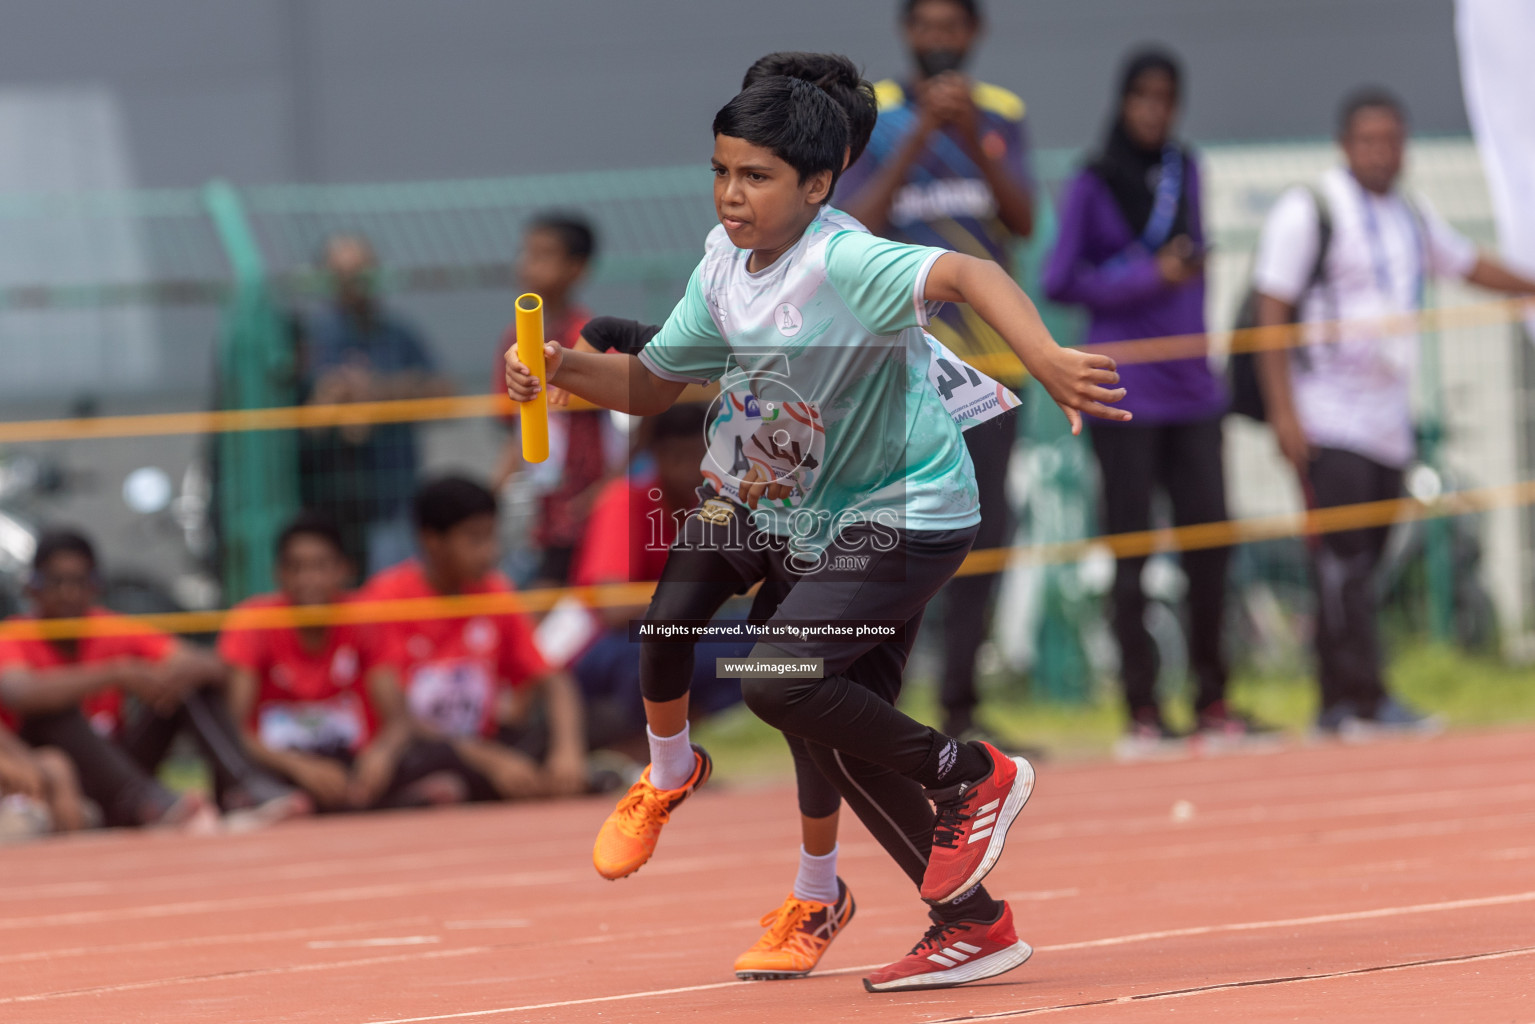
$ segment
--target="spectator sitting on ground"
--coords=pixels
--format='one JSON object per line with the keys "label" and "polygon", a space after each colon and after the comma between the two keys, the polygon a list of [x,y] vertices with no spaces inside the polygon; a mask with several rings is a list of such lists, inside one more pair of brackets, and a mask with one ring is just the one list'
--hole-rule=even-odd
{"label": "spectator sitting on ground", "polygon": [[[506,419],[510,428],[492,490],[499,493],[514,476],[540,487],[538,515],[533,541],[542,554],[533,582],[534,587],[563,586],[569,582],[573,556],[582,536],[596,495],[623,456],[624,444],[607,410],[572,410],[549,418],[550,459],[531,470],[522,460],[517,416]],[[525,231],[516,266],[516,284],[519,291],[538,294],[544,302],[545,335],[568,348],[576,345],[591,314],[574,299],[595,254],[595,236],[588,222],[580,216],[547,212],[535,218]],[[503,336],[492,379],[492,391],[503,393],[504,354],[516,341],[514,325]],[[567,399],[562,392],[556,405]]]}
{"label": "spectator sitting on ground", "polygon": [[[534,643],[531,625],[523,613],[509,609],[387,622],[381,628],[384,658],[399,671],[415,728],[430,742],[422,745],[421,771],[451,770],[463,781],[471,799],[484,800],[569,795],[586,791],[588,779],[581,698],[569,674],[549,669]],[[415,497],[414,512],[420,557],[377,574],[362,590],[363,599],[386,601],[464,597],[512,600],[513,588],[495,568],[499,559],[496,497],[479,482],[448,476],[425,485]]]}
{"label": "spectator sitting on ground", "polygon": [[10,729],[14,724],[0,708],[0,842],[50,832],[70,832],[86,827],[86,813],[76,777],[67,755],[53,748],[31,749]]}
{"label": "spectator sitting on ground", "polygon": [[[431,352],[415,328],[386,309],[379,300],[377,258],[368,240],[356,235],[338,235],[327,241],[322,255],[334,298],[308,318],[303,331],[304,368],[300,387],[309,404],[332,404],[436,397],[451,393],[451,383],[438,374]],[[407,558],[411,552],[409,502],[416,485],[418,459],[414,425],[407,423],[386,423],[307,432],[304,439],[302,488],[305,505],[333,514],[347,539],[349,553],[371,572]]]}
{"label": "spectator sitting on ground", "polygon": [[271,615],[284,609],[336,605],[348,601],[353,569],[345,554],[339,529],[326,517],[307,513],[289,523],[276,543],[277,593],[250,598],[234,609],[219,640],[219,652],[232,668],[229,703],[253,760],[302,789],[325,811],[449,802],[461,794],[461,787],[433,775],[410,774],[416,759],[410,758],[411,728],[396,672],[378,656],[377,627],[347,623],[328,625],[273,624]]}
{"label": "spectator sitting on ground", "polygon": [[[1456,277],[1495,291],[1517,295],[1535,294],[1535,283],[1487,255],[1443,220],[1425,200],[1398,190],[1409,132],[1402,102],[1382,89],[1365,89],[1345,100],[1337,130],[1346,166],[1327,171],[1315,191],[1296,187],[1283,195],[1268,216],[1261,235],[1254,271],[1258,326],[1308,323],[1297,347],[1262,350],[1257,359],[1267,415],[1283,457],[1293,466],[1309,504],[1322,508],[1398,499],[1415,447],[1412,400],[1420,338],[1414,329],[1390,329],[1379,318],[1416,315],[1423,307],[1426,280],[1435,276]],[[1317,598],[1316,646],[1321,702],[1317,730],[1328,736],[1380,729],[1419,731],[1436,729],[1441,724],[1391,695],[1385,686],[1375,576],[1389,533],[1389,525],[1322,533],[1311,553]],[[1331,228],[1325,252],[1322,248],[1324,214]]]}
{"label": "spectator sitting on ground", "polygon": [[[629,476],[610,482],[597,500],[576,563],[574,582],[581,586],[660,580],[681,519],[696,506],[706,451],[704,406],[696,404],[679,404],[643,422],[635,467]],[[591,724],[591,746],[609,747],[639,758],[648,758],[645,717],[640,690],[640,645],[629,638],[629,621],[644,618],[645,604],[595,609],[604,631],[573,665]],[[745,656],[753,645],[750,641],[701,642],[696,646],[690,710],[699,716],[720,711],[741,701],[740,679],[716,679],[715,658]]]}
{"label": "spectator sitting on ground", "polygon": [[[52,531],[39,538],[29,590],[35,614],[8,621],[0,645],[0,698],[21,720],[21,736],[34,746],[54,746],[70,756],[85,794],[101,807],[108,825],[186,822],[200,828],[207,824],[204,804],[194,794],[178,800],[153,779],[178,733],[188,732],[210,768],[221,807],[237,816],[229,823],[243,828],[309,812],[309,800],[263,770],[247,757],[223,696],[229,669],[215,654],[95,606],[99,588],[95,550],[83,535],[70,531]],[[43,624],[56,619],[86,620],[90,628],[81,636],[50,637]]]}

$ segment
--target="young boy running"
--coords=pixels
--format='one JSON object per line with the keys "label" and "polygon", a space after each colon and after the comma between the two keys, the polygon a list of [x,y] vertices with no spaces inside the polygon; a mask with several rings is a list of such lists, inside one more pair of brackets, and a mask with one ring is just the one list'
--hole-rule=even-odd
{"label": "young boy running", "polygon": [[[745,701],[767,722],[806,741],[817,764],[843,774],[865,799],[876,834],[934,905],[951,905],[909,956],[865,979],[870,990],[956,984],[996,975],[1025,961],[1031,950],[1016,937],[1009,910],[978,885],[1001,855],[1007,830],[1032,789],[1033,768],[984,744],[963,744],[901,714],[893,705],[903,665],[925,604],[965,559],[978,521],[973,474],[958,429],[924,374],[930,355],[921,331],[928,301],[965,301],[1005,339],[1080,430],[1080,411],[1126,420],[1103,403],[1122,398],[1110,358],[1059,349],[1018,287],[994,264],[937,249],[901,245],[830,227],[821,214],[846,156],[847,119],[825,93],[802,81],[774,77],[743,91],[716,115],[714,164],[716,209],[736,251],[709,252],[690,281],[686,297],[641,357],[546,350],[549,382],[600,405],[648,415],[674,402],[687,382],[716,380],[732,370],[746,374],[758,401],[787,414],[753,436],[768,457],[747,475],[743,496],[750,507],[799,487],[805,500],[790,516],[768,505],[756,509],[761,529],[783,542],[785,555],[767,568],[791,586],[769,623],[895,621],[906,625],[895,641],[760,643],[755,653],[764,659],[819,658],[825,670],[821,679],[746,679]],[[708,774],[707,756],[691,750],[693,773],[660,804],[661,820]],[[506,377],[511,398],[526,401],[543,385],[510,355]]]}
{"label": "young boy running", "polygon": [[[709,453],[700,469],[705,477],[703,517],[693,516],[681,526],[682,537],[667,557],[674,565],[657,587],[647,619],[711,619],[733,593],[743,593],[762,579],[761,566],[731,554],[763,545],[740,503],[739,486],[753,466],[751,436],[762,421],[761,405],[746,387],[722,393],[708,431]],[[799,868],[789,898],[762,919],[765,935],[736,961],[735,971],[741,979],[776,979],[808,975],[852,916],[854,905],[848,887],[837,875],[839,791],[816,767],[803,740],[787,735],[795,765],[802,834]],[[743,89],[775,74],[798,78],[821,87],[847,114],[850,133],[847,167],[859,158],[878,118],[874,93],[851,60],[842,55],[786,52],[767,55],[754,63],[742,82]],[[672,739],[678,721],[686,732],[690,707],[688,681],[694,678],[694,646],[686,641],[641,642],[642,692],[652,716],[650,737],[663,746],[686,743]],[[636,783],[606,824],[594,849],[594,863],[605,877],[622,877],[641,867],[653,853],[657,835],[652,808],[659,800],[655,777],[647,776]],[[966,430],[1017,405],[1013,393],[971,369],[929,337],[933,353],[929,376],[956,421]],[[637,354],[661,328],[603,316],[582,331],[590,350]],[[771,613],[783,591],[781,584],[765,587],[752,607],[751,620],[760,621]],[[865,231],[858,221],[828,207],[824,218],[838,229]],[[714,227],[705,250],[734,249],[722,225]],[[778,499],[783,509],[793,509],[798,493]],[[723,532],[710,523],[723,516],[731,521]],[[690,758],[678,767],[684,774],[693,768]]]}

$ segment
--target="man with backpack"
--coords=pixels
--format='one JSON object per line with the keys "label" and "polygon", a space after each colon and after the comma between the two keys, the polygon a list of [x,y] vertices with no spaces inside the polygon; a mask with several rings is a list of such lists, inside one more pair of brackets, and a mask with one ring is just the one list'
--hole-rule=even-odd
{"label": "man with backpack", "polygon": [[[1307,324],[1294,346],[1258,353],[1257,362],[1263,405],[1283,456],[1297,471],[1309,507],[1323,508],[1398,498],[1415,445],[1410,403],[1418,355],[1418,332],[1381,319],[1420,312],[1429,277],[1452,276],[1507,294],[1535,294],[1535,283],[1480,252],[1421,199],[1404,195],[1397,187],[1404,160],[1408,127],[1404,106],[1390,92],[1371,88],[1351,94],[1341,109],[1338,140],[1346,166],[1328,170],[1317,187],[1286,191],[1270,213],[1261,235],[1254,273],[1257,326]],[[1430,732],[1440,724],[1389,694],[1384,684],[1374,577],[1390,528],[1385,525],[1321,534],[1311,552],[1318,600],[1316,641],[1321,701],[1317,730],[1328,735],[1356,735],[1376,729]]]}

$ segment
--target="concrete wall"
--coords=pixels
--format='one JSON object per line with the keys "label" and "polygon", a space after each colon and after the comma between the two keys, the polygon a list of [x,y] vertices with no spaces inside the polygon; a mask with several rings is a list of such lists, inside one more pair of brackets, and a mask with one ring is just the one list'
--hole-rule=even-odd
{"label": "concrete wall", "polygon": [[[220,174],[238,182],[394,180],[488,176],[578,168],[669,165],[701,160],[708,120],[754,57],[777,48],[847,51],[877,77],[903,72],[893,0],[562,0],[556,4],[521,0],[7,0],[0,23],[0,90],[103,88],[118,104],[134,176],[145,186],[190,185]],[[1115,65],[1128,45],[1154,38],[1181,50],[1190,68],[1189,135],[1203,141],[1315,137],[1328,131],[1338,95],[1361,80],[1383,80],[1406,94],[1420,129],[1434,133],[1465,132],[1448,0],[989,0],[990,34],[974,68],[980,76],[1016,90],[1028,100],[1037,144],[1084,146],[1101,131]]]}

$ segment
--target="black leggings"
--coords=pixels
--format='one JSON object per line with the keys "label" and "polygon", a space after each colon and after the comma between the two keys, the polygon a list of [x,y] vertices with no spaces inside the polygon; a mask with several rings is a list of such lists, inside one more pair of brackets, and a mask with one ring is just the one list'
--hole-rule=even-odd
{"label": "black leggings", "polygon": [[[1108,535],[1150,530],[1154,492],[1159,489],[1167,494],[1175,527],[1223,521],[1227,518],[1222,455],[1222,421],[1217,418],[1190,423],[1145,425],[1092,425],[1091,438],[1102,475],[1102,526]],[[1182,551],[1179,561],[1187,578],[1188,656],[1196,686],[1195,707],[1199,711],[1224,698],[1229,670],[1222,642],[1228,548]],[[1131,713],[1156,708],[1155,686],[1158,670],[1155,646],[1144,621],[1147,604],[1141,581],[1146,557],[1121,558],[1117,564],[1113,592],[1113,628],[1119,646],[1126,703]]]}
{"label": "black leggings", "polygon": [[[723,527],[689,515],[671,551],[645,616],[647,621],[672,620],[710,621],[732,596],[745,592],[757,581],[763,582],[748,617],[751,622],[765,622],[789,588],[785,580],[768,578],[772,563],[781,556],[781,547],[745,523],[746,511],[736,508],[736,523]],[[668,702],[686,696],[694,673],[695,643],[683,641],[647,641],[640,644],[640,684],[643,697],[653,702]],[[823,818],[835,814],[841,804],[838,791],[827,779],[800,738],[785,734],[794,762],[800,813],[809,818]],[[755,545],[760,551],[744,550]]]}
{"label": "black leggings", "polygon": [[[974,712],[978,703],[976,672],[977,653],[990,632],[994,599],[1001,576],[995,572],[954,578],[942,590],[944,661],[939,693],[945,731],[955,735],[972,728]],[[982,519],[973,545],[977,551],[1004,547],[1012,536],[1013,514],[1006,492],[1007,472],[1017,433],[1017,409],[971,428],[963,434],[975,471]]]}
{"label": "black leggings", "polygon": [[944,736],[895,709],[905,664],[928,602],[964,559],[976,533],[974,527],[953,532],[900,531],[896,548],[882,552],[868,544],[868,532],[858,528],[846,530],[829,550],[828,568],[795,581],[769,620],[823,622],[882,620],[905,623],[899,640],[855,642],[817,641],[755,646],[752,657],[822,658],[826,678],[801,680],[751,679],[743,681],[743,698],[762,720],[806,742],[810,755],[884,848],[916,884],[921,883],[930,853],[935,816],[921,783],[912,777],[922,771]]}
{"label": "black leggings", "polygon": [[118,740],[121,746],[145,772],[153,774],[158,770],[178,734],[185,733],[193,738],[213,778],[215,791],[222,805],[233,790],[240,789],[245,803],[260,803],[283,794],[288,788],[251,759],[221,690],[210,686],[187,693],[173,712],[164,716],[141,704],[125,717]]}

